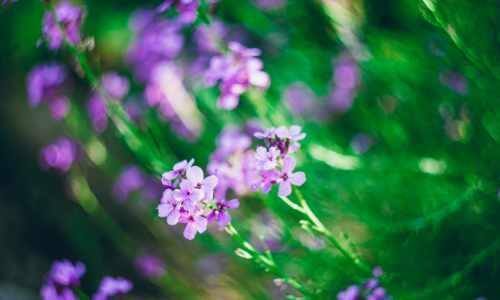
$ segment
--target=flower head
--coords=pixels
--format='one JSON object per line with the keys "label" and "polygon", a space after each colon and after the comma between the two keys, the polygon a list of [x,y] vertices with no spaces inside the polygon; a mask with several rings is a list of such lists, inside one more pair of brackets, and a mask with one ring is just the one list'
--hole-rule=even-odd
{"label": "flower head", "polygon": [[41,152],[42,165],[47,168],[51,168],[59,170],[63,172],[67,172],[78,157],[79,151],[77,144],[72,140],[68,138],[63,137],[58,139],[57,141],[43,148]]}
{"label": "flower head", "polygon": [[197,12],[199,5],[199,0],[164,0],[163,3],[156,9],[160,12],[163,12],[173,6],[176,8],[179,14],[179,20],[184,23],[191,23],[195,20],[197,16]]}
{"label": "flower head", "polygon": [[54,262],[50,271],[47,276],[46,281],[41,290],[41,296],[43,300],[76,300],[77,297],[73,291],[74,288],[79,286],[80,282],[80,278],[85,274],[85,267],[82,263],[78,262],[74,264],[67,260],[62,260]]}
{"label": "flower head", "polygon": [[165,268],[165,264],[161,258],[157,256],[150,254],[144,254],[136,257],[134,264],[136,268],[144,277],[149,278],[159,278],[163,276],[166,272]]}
{"label": "flower head", "polygon": [[63,93],[63,87],[66,80],[66,71],[60,64],[51,63],[37,66],[28,74],[27,83],[28,98],[31,106],[35,107],[43,102],[47,103],[53,118],[59,120],[65,117],[69,111],[70,106],[69,101]]}
{"label": "flower head", "polygon": [[157,208],[158,214],[161,218],[166,218],[166,222],[170,225],[185,224],[184,233],[184,237],[190,240],[194,239],[197,233],[202,233],[206,231],[208,222],[213,222],[217,221],[220,225],[224,220],[228,220],[227,209],[237,207],[236,202],[232,200],[228,202],[224,201],[217,197],[213,196],[218,184],[218,178],[213,175],[205,177],[203,171],[200,167],[193,165],[193,160],[178,162],[171,171],[164,173],[162,181],[166,189],[163,194],[160,203]]}
{"label": "flower head", "polygon": [[340,292],[337,296],[337,300],[359,300],[363,299],[368,300],[388,300],[392,298],[388,295],[383,287],[381,287],[378,279],[382,274],[382,270],[380,267],[376,267],[373,271],[373,277],[367,280],[361,285],[351,285],[346,289]]}
{"label": "flower head", "polygon": [[255,87],[265,89],[269,86],[270,82],[269,75],[263,71],[263,64],[261,60],[256,57],[260,55],[260,50],[253,48],[247,48],[237,42],[230,42],[228,47],[229,51],[226,55],[215,55],[210,61],[209,67],[205,74],[205,80],[208,86],[212,86],[219,83],[219,88],[221,93],[218,102],[218,106],[224,109],[231,110],[237,106],[239,101],[239,96],[251,87]]}
{"label": "flower head", "polygon": [[80,27],[83,21],[84,13],[83,9],[80,7],[72,4],[68,1],[65,0],[58,3],[55,7],[54,12],[50,11],[46,12],[43,19],[42,31],[50,49],[56,49],[60,48],[64,40],[71,44],[75,45],[79,43],[81,39],[80,34]]}
{"label": "flower head", "polygon": [[131,290],[133,286],[131,282],[126,279],[119,277],[114,278],[107,276],[102,279],[100,286],[96,294],[91,298],[94,300],[106,300],[113,296],[127,294]]}

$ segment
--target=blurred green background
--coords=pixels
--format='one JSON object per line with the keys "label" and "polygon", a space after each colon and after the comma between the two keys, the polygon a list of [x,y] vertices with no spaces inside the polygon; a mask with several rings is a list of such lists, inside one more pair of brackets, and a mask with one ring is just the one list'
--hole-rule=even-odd
{"label": "blurred green background", "polygon": [[[500,18],[499,1],[440,0],[342,1],[289,0],[281,9],[264,10],[251,1],[220,1],[214,13],[226,23],[241,29],[248,37],[247,46],[262,48],[265,68],[273,81],[263,105],[270,120],[301,124],[308,135],[301,152],[299,168],[308,174],[307,184],[301,189],[315,212],[345,245],[361,256],[370,266],[382,266],[385,272],[384,284],[394,299],[499,299],[500,205],[498,190],[500,155],[500,129],[498,101]],[[42,109],[31,109],[27,102],[25,82],[28,71],[40,62],[61,61],[70,67],[75,64],[67,52],[50,53],[39,41],[43,7],[40,1],[21,0],[0,10],[0,244],[0,299],[36,299],[44,276],[53,260],[63,258],[85,261],[88,270],[83,283],[84,290],[95,291],[100,278],[107,274],[124,276],[134,281],[133,299],[283,299],[293,289],[276,287],[272,276],[233,253],[235,247],[223,232],[214,231],[190,242],[181,238],[178,232],[154,217],[154,205],[138,197],[122,205],[111,198],[111,187],[124,164],[139,163],[113,127],[97,139],[87,136],[85,146],[106,147],[104,162],[98,164],[88,159],[66,176],[40,169],[39,149],[62,134],[72,135]],[[249,238],[264,213],[275,216],[281,242],[274,256],[283,271],[322,290],[317,299],[336,299],[337,292],[362,279],[337,252],[312,239],[297,223],[301,218],[271,194],[266,197],[252,195],[242,201],[242,206],[234,216],[235,222]],[[89,54],[92,65],[101,70],[117,70],[132,77],[122,58],[132,37],[127,24],[134,9],[155,7],[159,1],[107,1],[84,1],[87,12],[84,28],[85,36],[94,38],[96,47]],[[156,138],[168,148],[165,164],[193,156],[204,166],[214,148],[217,135],[228,120],[238,123],[257,116],[250,100],[244,98],[236,112],[217,112],[214,90],[200,89],[193,91],[199,110],[204,114],[202,138],[192,143],[181,139],[154,115],[147,119],[158,132]],[[292,83],[303,82],[314,92],[318,107],[325,104],[331,91],[334,62],[349,50],[357,60],[361,73],[352,108],[342,113],[328,113],[320,117],[293,117],[284,104],[284,92]],[[152,250],[165,260],[167,275],[158,280],[146,280],[135,270],[133,260],[139,253]],[[82,109],[90,93],[87,83],[73,72],[71,102]],[[360,133],[373,143],[366,152],[353,148]],[[79,126],[86,122],[86,116],[72,119]],[[134,82],[135,93],[140,95],[141,86]],[[467,88],[456,88],[457,80]]]}

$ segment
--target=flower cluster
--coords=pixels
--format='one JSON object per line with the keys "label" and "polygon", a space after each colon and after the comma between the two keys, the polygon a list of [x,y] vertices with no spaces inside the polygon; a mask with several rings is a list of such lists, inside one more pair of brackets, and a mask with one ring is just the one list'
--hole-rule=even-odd
{"label": "flower cluster", "polygon": [[165,62],[169,62],[179,54],[183,47],[184,43],[184,39],[180,31],[183,25],[175,20],[167,20],[159,18],[156,11],[143,10],[135,13],[131,20],[131,28],[135,35],[135,39],[128,50],[127,57],[127,61],[133,68],[136,78],[142,81],[148,81],[155,67],[160,64]]}
{"label": "flower cluster", "polygon": [[102,279],[97,293],[93,295],[92,300],[105,300],[109,299],[114,296],[123,295],[128,293],[133,287],[131,282],[126,279],[119,277],[114,278],[107,276]]}
{"label": "flower cluster", "polygon": [[217,194],[224,195],[229,191],[233,192],[237,195],[244,195],[250,191],[250,187],[248,183],[252,181],[254,177],[255,171],[253,162],[254,152],[251,148],[251,136],[238,128],[232,126],[228,126],[222,131],[217,140],[217,147],[211,157],[207,168],[209,173],[217,176],[218,180],[217,190]]}
{"label": "flower cluster", "polygon": [[219,84],[220,94],[218,102],[218,106],[223,109],[232,110],[238,105],[240,95],[242,94],[252,86],[258,88],[267,89],[270,84],[270,79],[268,74],[263,71],[263,63],[258,57],[261,53],[260,49],[252,48],[247,48],[237,42],[229,42],[227,54],[217,55],[211,58],[209,67],[205,74],[205,81],[207,85],[212,86]]}
{"label": "flower cluster", "polygon": [[185,160],[174,165],[172,170],[162,175],[162,183],[166,188],[161,199],[161,202],[158,207],[158,213],[160,217],[165,218],[169,225],[174,225],[178,223],[186,224],[184,232],[184,237],[190,240],[194,239],[197,233],[202,233],[206,230],[208,222],[216,222],[223,227],[229,223],[229,218],[228,209],[236,208],[239,204],[238,200],[234,199],[227,202],[224,198],[216,199],[214,193],[218,180],[216,176],[212,175],[205,177],[201,168],[193,165],[194,161],[187,161]]}
{"label": "flower cluster", "polygon": [[41,162],[43,167],[56,169],[63,172],[67,172],[78,158],[80,150],[77,144],[72,140],[66,137],[62,137],[57,140],[53,143],[44,147],[41,151]]}
{"label": "flower cluster", "polygon": [[[107,128],[108,122],[106,101],[98,92],[94,92],[87,103],[87,108],[92,125],[94,129],[97,133],[101,133]],[[129,90],[129,84],[128,79],[113,72],[103,74],[101,80],[101,84],[107,96],[114,101],[120,101],[126,96]]]}
{"label": "flower cluster", "polygon": [[72,4],[68,1],[60,1],[55,7],[54,12],[48,11],[44,14],[42,30],[44,36],[47,41],[49,48],[54,50],[60,48],[65,39],[69,43],[75,45],[79,43],[81,39],[80,34],[80,29],[84,16],[84,10],[80,7]]}
{"label": "flower cluster", "polygon": [[357,64],[353,57],[347,54],[342,54],[335,63],[333,80],[334,88],[329,97],[330,107],[335,112],[343,113],[351,108],[360,80],[360,72]]}
{"label": "flower cluster", "polygon": [[257,147],[254,157],[254,161],[259,177],[257,182],[253,184],[255,188],[261,188],[264,193],[269,192],[273,185],[278,184],[279,188],[278,195],[284,197],[290,195],[292,190],[292,185],[299,186],[303,185],[306,180],[306,175],[302,172],[294,172],[296,161],[290,154],[296,152],[300,147],[300,141],[305,138],[306,134],[301,132],[301,126],[294,125],[288,128],[283,126],[276,128],[271,128],[264,131],[255,133],[255,137],[264,141],[265,145]]}
{"label": "flower cluster", "polygon": [[78,287],[80,283],[80,279],[85,272],[85,267],[82,263],[78,262],[74,264],[67,260],[63,260],[54,262],[50,271],[48,274],[45,282],[41,289],[41,296],[43,300],[76,300],[78,298],[74,292],[74,288]]}
{"label": "flower cluster", "polygon": [[64,95],[63,90],[67,75],[63,66],[55,63],[48,63],[50,64],[39,65],[33,68],[28,75],[27,80],[27,90],[30,106],[35,107],[44,102],[48,105],[51,114],[54,119],[59,120],[65,117],[69,111],[70,105],[68,98]]}
{"label": "flower cluster", "polygon": [[[75,300],[79,299],[74,290],[79,287],[81,278],[84,274],[86,269],[84,264],[80,262],[74,264],[67,260],[63,260],[54,262],[45,282],[41,289],[41,298],[44,300]],[[129,292],[132,288],[132,283],[125,279],[121,278],[104,277],[97,292],[93,295],[92,300],[106,300],[113,296],[125,294]]]}
{"label": "flower cluster", "polygon": [[338,300],[388,300],[392,299],[386,292],[384,288],[380,286],[379,278],[382,274],[382,269],[378,267],[373,270],[373,277],[369,279],[361,285],[352,285],[338,294],[337,297]]}

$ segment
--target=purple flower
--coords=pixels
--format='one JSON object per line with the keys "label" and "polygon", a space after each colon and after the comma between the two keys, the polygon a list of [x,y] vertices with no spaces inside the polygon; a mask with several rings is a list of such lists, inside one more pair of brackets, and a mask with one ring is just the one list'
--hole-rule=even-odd
{"label": "purple flower", "polygon": [[164,173],[163,174],[161,179],[162,183],[165,187],[173,189],[172,185],[172,181],[181,177],[185,176],[187,170],[193,165],[194,161],[192,158],[190,161],[184,160],[175,164],[172,170]]}
{"label": "purple flower", "polygon": [[212,210],[208,216],[208,220],[211,221],[216,221],[218,224],[220,229],[224,228],[226,226],[230,223],[231,219],[230,215],[228,212],[229,209],[235,209],[239,207],[239,200],[237,199],[233,199],[228,201],[224,199],[220,199],[216,201],[216,207]]}
{"label": "purple flower", "polygon": [[60,48],[64,40],[71,44],[75,45],[79,43],[81,39],[80,36],[80,27],[82,23],[84,15],[84,10],[80,7],[72,4],[68,1],[60,1],[55,8],[55,12],[49,11],[46,12],[43,19],[42,31],[44,36],[48,43],[48,47],[54,50]]}
{"label": "purple flower", "polygon": [[196,20],[197,15],[197,11],[199,4],[199,0],[164,0],[163,3],[156,9],[160,12],[163,12],[170,8],[170,7],[175,6],[175,7],[179,13],[179,20],[184,23],[191,23]]}
{"label": "purple flower", "polygon": [[195,237],[197,233],[202,233],[206,231],[207,227],[207,218],[201,214],[199,213],[194,213],[187,216],[186,216],[184,221],[182,222],[186,224],[186,226],[183,233],[184,237],[189,240],[193,240]]}
{"label": "purple flower", "polygon": [[386,293],[384,288],[380,286],[379,280],[377,278],[382,275],[382,270],[379,266],[373,269],[373,278],[368,279],[364,284],[360,285],[353,285],[349,286],[346,290],[341,291],[337,296],[337,300],[356,300],[360,299],[373,300],[388,300],[392,298]]}
{"label": "purple flower", "polygon": [[360,295],[360,290],[358,286],[354,285],[352,285],[345,290],[341,292],[337,295],[337,299],[340,300],[355,300],[359,299]]}
{"label": "purple flower", "polygon": [[190,209],[196,205],[198,201],[202,200],[204,194],[202,190],[196,187],[196,186],[192,181],[188,180],[182,180],[179,186],[180,188],[174,191],[173,197],[178,201],[183,202],[184,206]]}
{"label": "purple flower", "polygon": [[173,197],[173,191],[168,189],[163,192],[163,194],[160,203],[157,208],[159,217],[166,218],[167,224],[172,225],[176,225],[179,221],[181,213],[182,206],[182,202]]}
{"label": "purple flower", "polygon": [[223,109],[232,110],[238,105],[240,95],[250,88],[251,86],[266,89],[270,83],[270,79],[267,73],[262,70],[263,64],[261,60],[255,57],[260,56],[260,49],[251,48],[247,48],[236,42],[230,42],[228,47],[229,51],[227,54],[214,56],[210,61],[210,65],[205,74],[205,80],[207,85],[212,86],[220,82],[219,87],[221,93],[218,102],[218,106]]}
{"label": "purple flower", "polygon": [[359,68],[354,58],[347,54],[342,54],[335,64],[334,76],[333,80],[334,88],[330,95],[330,106],[332,110],[342,113],[348,110],[352,105],[356,91],[359,85],[360,78],[360,74]]}
{"label": "purple flower", "polygon": [[257,132],[253,135],[259,139],[263,139],[269,146],[278,148],[283,156],[297,151],[300,147],[300,141],[306,137],[305,133],[301,132],[301,126],[294,125],[288,128],[284,126],[281,126],[277,128],[272,128],[266,129],[262,132]]}
{"label": "purple flower", "polygon": [[73,288],[78,287],[80,283],[80,278],[85,274],[85,267],[82,263],[78,262],[74,264],[67,260],[63,260],[54,262],[50,271],[47,276],[46,281],[41,290],[41,296],[43,300],[76,300],[78,297],[73,293]]}
{"label": "purple flower", "polygon": [[214,20],[209,24],[203,24],[198,26],[194,34],[194,40],[196,44],[199,51],[203,53],[216,54],[220,53],[224,40],[228,34],[228,30],[224,23],[218,20]]}
{"label": "purple flower", "polygon": [[113,296],[127,294],[133,287],[131,282],[126,279],[119,277],[114,278],[107,276],[102,279],[100,286],[96,294],[93,295],[92,300],[106,300]]}
{"label": "purple flower", "polygon": [[149,278],[160,278],[166,273],[164,261],[160,257],[150,254],[144,254],[136,257],[134,264],[136,268],[144,277]]}
{"label": "purple flower", "polygon": [[[104,99],[96,91],[88,101],[87,108],[94,130],[98,133],[102,133],[107,127],[108,122],[107,111],[107,107]],[[129,89],[129,83],[127,79],[113,72],[103,74],[101,82],[103,88],[110,100],[117,101],[121,101],[123,97],[125,97]]]}
{"label": "purple flower", "polygon": [[311,119],[325,119],[325,113],[322,107],[318,101],[316,101],[316,96],[311,89],[302,83],[294,83],[286,88],[283,97],[286,104],[289,109],[293,115],[300,117]]}
{"label": "purple flower", "polygon": [[32,107],[37,107],[40,103],[45,102],[48,104],[51,114],[54,119],[59,120],[65,117],[69,111],[70,107],[69,100],[63,94],[63,86],[66,80],[66,70],[59,64],[52,63],[50,64],[40,65],[35,67],[28,75],[27,80],[27,87],[29,102]]}
{"label": "purple flower", "polygon": [[113,193],[119,200],[123,201],[127,199],[130,193],[141,189],[145,182],[145,178],[143,173],[138,167],[134,166],[130,166],[125,168],[116,181],[113,188]]}
{"label": "purple flower", "polygon": [[78,157],[79,151],[77,144],[69,138],[62,137],[57,140],[53,143],[43,148],[41,152],[42,164],[43,167],[56,169],[63,172],[67,172]]}
{"label": "purple flower", "polygon": [[131,22],[132,29],[135,33],[135,38],[127,53],[127,62],[132,65],[136,78],[142,81],[148,81],[155,67],[161,63],[169,62],[179,54],[184,44],[184,39],[180,32],[182,26],[178,23],[171,21],[162,19],[157,16],[155,12],[149,11],[138,11],[133,16]]}
{"label": "purple flower", "polygon": [[279,155],[280,157],[280,152],[278,148],[276,147],[270,147],[268,150],[264,147],[260,146],[256,148],[255,159],[259,168],[263,170],[270,170],[276,168],[278,161],[277,162]]}
{"label": "purple flower", "polygon": [[295,167],[296,163],[294,157],[287,157],[284,159],[282,171],[280,175],[279,190],[278,194],[282,197],[286,197],[291,194],[292,185],[299,186],[303,185],[306,180],[306,175],[302,172],[298,172],[292,173]]}

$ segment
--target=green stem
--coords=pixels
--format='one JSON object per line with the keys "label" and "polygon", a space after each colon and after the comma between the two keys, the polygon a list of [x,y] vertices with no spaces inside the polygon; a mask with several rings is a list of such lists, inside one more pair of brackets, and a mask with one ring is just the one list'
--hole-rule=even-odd
{"label": "green stem", "polygon": [[[299,291],[304,295],[312,295],[313,293],[307,288],[295,279],[288,277],[278,268],[271,255],[270,252],[266,255],[261,253],[254,248],[248,241],[246,241],[232,224],[228,224],[226,227],[226,232],[241,246],[235,251],[242,250],[245,252],[236,253],[240,256],[244,258],[251,259],[260,266],[264,268],[266,271],[271,273],[283,280],[283,281]],[[246,257],[245,254],[249,254]]]}
{"label": "green stem", "polygon": [[308,217],[309,221],[314,225],[312,228],[314,230],[325,237],[338,251],[358,268],[362,271],[366,273],[370,273],[370,268],[357,257],[354,256],[340,244],[333,234],[319,219],[314,213],[311,209],[307,202],[300,191],[296,188],[295,192],[299,200],[300,205],[298,205],[286,197],[279,197],[283,202],[293,209],[303,214]]}

